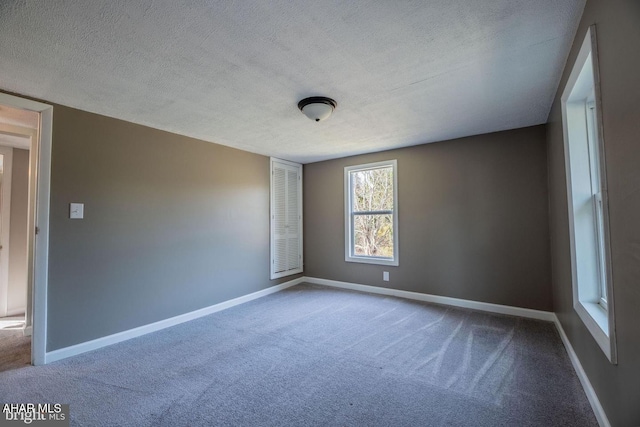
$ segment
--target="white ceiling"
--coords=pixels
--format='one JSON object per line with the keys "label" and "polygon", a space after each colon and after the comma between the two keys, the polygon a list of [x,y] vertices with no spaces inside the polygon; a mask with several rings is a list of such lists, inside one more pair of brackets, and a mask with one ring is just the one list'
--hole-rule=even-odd
{"label": "white ceiling", "polygon": [[[545,123],[584,4],[586,0],[383,0],[375,1],[353,0],[267,0],[220,1],[204,0],[83,0],[26,2],[3,0],[0,6],[0,88],[46,100],[254,152],[306,163],[320,160]],[[324,122],[313,123],[297,110],[297,101],[311,95],[331,96],[339,103],[334,115]]]}

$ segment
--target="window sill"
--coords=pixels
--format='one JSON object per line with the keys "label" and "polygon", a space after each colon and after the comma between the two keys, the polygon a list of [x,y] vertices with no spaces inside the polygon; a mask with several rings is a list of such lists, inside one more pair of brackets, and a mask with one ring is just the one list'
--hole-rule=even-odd
{"label": "window sill", "polygon": [[607,312],[597,303],[587,303],[583,302],[581,303],[592,319],[596,322],[598,326],[607,337],[609,336],[608,320],[607,316]]}
{"label": "window sill", "polygon": [[612,342],[610,338],[608,314],[598,303],[579,301],[574,306],[574,308],[585,325],[611,363],[616,363],[612,358]]}
{"label": "window sill", "polygon": [[346,262],[362,263],[378,265],[393,266],[398,266],[399,264],[398,259],[384,259],[380,258],[358,257],[350,257],[348,256],[344,258]]}

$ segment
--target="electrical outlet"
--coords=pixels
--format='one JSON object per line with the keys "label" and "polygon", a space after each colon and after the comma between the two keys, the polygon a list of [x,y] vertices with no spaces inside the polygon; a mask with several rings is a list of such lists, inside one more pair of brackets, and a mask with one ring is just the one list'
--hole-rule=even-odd
{"label": "electrical outlet", "polygon": [[385,271],[383,273],[383,281],[389,281],[389,272]]}

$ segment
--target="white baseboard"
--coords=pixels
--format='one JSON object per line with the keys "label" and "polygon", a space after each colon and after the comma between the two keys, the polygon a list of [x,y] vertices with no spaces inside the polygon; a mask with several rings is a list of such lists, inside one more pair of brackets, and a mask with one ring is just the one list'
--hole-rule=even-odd
{"label": "white baseboard", "polygon": [[32,334],[32,326],[28,326],[23,329],[23,336],[31,336]]}
{"label": "white baseboard", "polygon": [[20,308],[16,308],[9,310],[7,310],[6,317],[23,316],[24,316],[26,308],[24,307]]}
{"label": "white baseboard", "polygon": [[359,291],[398,297],[415,300],[465,308],[489,312],[516,316],[554,322],[555,318],[555,314],[551,312],[494,304],[441,296],[401,290],[331,280],[309,277],[304,277],[304,282]]}
{"label": "white baseboard", "polygon": [[49,363],[107,346],[167,328],[248,302],[256,299],[285,289],[303,282],[303,278],[298,278],[275,286],[230,300],[197,310],[160,321],[82,343],[45,353],[45,364]]}
{"label": "white baseboard", "polygon": [[609,427],[611,426],[604,410],[578,358],[557,316],[554,313],[554,322],[563,342],[575,371],[580,381],[593,410],[600,427]]}

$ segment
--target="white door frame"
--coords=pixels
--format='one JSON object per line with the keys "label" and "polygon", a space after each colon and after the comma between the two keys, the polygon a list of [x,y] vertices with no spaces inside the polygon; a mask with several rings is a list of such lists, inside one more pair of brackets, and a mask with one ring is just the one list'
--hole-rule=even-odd
{"label": "white door frame", "polygon": [[12,166],[13,148],[0,145],[0,155],[4,156],[3,165],[1,191],[1,200],[0,215],[1,219],[0,228],[0,299],[2,306],[0,306],[0,318],[11,314],[8,309],[9,303],[9,261],[10,239],[11,184],[12,178]]}
{"label": "white door frame", "polygon": [[29,200],[28,257],[28,285],[32,290],[32,347],[31,360],[34,365],[46,364],[48,262],[49,238],[49,216],[51,157],[53,106],[39,102],[25,99],[6,94],[0,93],[0,104],[16,108],[37,112],[41,115],[37,137],[31,139],[30,159]]}

